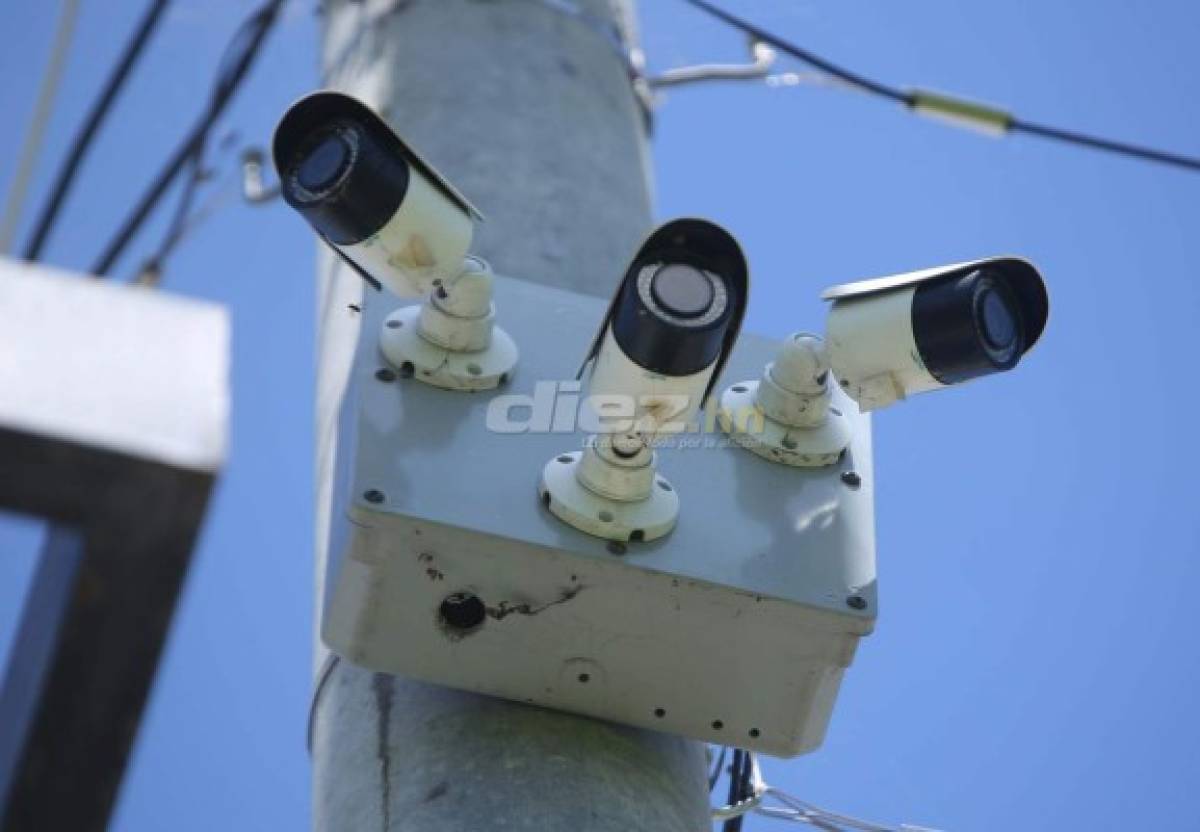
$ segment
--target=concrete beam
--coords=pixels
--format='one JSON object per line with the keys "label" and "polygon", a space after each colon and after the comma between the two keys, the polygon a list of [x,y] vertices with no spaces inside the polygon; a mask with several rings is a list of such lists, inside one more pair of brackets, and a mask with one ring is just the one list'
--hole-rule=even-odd
{"label": "concrete beam", "polygon": [[0,697],[0,828],[104,830],[122,777],[213,486],[225,459],[228,431],[229,321],[221,307],[136,288],[113,285],[30,264],[0,259],[0,506],[47,519],[52,524],[25,605]]}

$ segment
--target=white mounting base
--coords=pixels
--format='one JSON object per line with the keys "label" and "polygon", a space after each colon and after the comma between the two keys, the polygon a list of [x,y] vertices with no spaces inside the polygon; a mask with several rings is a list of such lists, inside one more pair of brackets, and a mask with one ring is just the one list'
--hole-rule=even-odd
{"label": "white mounting base", "polygon": [[546,464],[539,487],[539,495],[550,511],[562,521],[587,534],[614,541],[649,541],[665,536],[675,527],[679,511],[679,498],[670,483],[658,475],[648,497],[635,501],[617,501],[600,496],[582,485],[577,478],[577,469],[582,457],[581,451],[557,456]]}
{"label": "white mounting base", "polygon": [[518,360],[518,349],[512,338],[498,326],[493,327],[490,346],[482,350],[469,352],[452,351],[437,346],[420,335],[419,326],[421,306],[415,305],[397,309],[387,317],[381,330],[380,348],[388,362],[404,373],[411,371],[413,377],[432,386],[452,390],[475,391],[493,389],[507,382]]}
{"label": "white mounting base", "polygon": [[770,461],[797,467],[822,467],[835,464],[851,442],[852,430],[849,418],[833,405],[829,407],[826,420],[822,425],[813,428],[793,427],[766,417],[756,405],[758,381],[738,383],[725,390],[721,397],[718,419],[720,426],[738,445]]}

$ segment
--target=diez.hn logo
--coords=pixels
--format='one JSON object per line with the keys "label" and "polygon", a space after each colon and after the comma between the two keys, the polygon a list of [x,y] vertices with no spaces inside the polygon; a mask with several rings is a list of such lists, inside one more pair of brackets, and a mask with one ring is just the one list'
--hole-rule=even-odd
{"label": "diez.hn logo", "polygon": [[721,435],[717,419],[723,415],[736,433],[758,434],[764,429],[763,412],[754,406],[744,408],[735,413],[720,414],[717,403],[711,400],[699,415],[689,420],[682,419],[690,412],[690,397],[679,394],[662,394],[642,397],[617,394],[600,394],[581,396],[581,382],[572,381],[540,381],[535,384],[532,394],[505,394],[492,399],[487,410],[486,426],[489,431],[502,434],[522,434],[537,433],[570,434],[579,431],[588,434],[616,433],[644,431],[648,419],[653,421],[655,435]]}

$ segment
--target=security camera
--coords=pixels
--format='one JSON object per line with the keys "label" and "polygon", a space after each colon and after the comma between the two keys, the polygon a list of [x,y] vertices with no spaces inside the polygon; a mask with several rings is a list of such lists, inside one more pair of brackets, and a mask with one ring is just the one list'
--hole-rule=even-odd
{"label": "security camera", "polygon": [[373,286],[385,285],[401,297],[427,293],[439,278],[444,280],[457,274],[469,249],[479,212],[443,177],[396,134],[375,112],[350,95],[322,90],[304,97],[289,109],[278,124],[273,141],[274,158],[284,198],[341,256],[350,261]]}
{"label": "security camera", "polygon": [[1048,320],[1049,302],[1043,278],[1031,263],[1019,258],[997,257],[842,285],[828,289],[822,297],[833,302],[827,324],[829,362],[838,384],[865,412],[885,407],[910,395],[959,384],[972,379],[1013,369],[1040,338]]}
{"label": "security camera", "polygon": [[[681,219],[663,225],[649,236],[630,264],[580,371],[581,377],[590,362],[589,393],[599,406],[601,423],[609,432],[628,431],[627,422],[640,434],[651,437],[682,432],[703,405],[733,347],[741,327],[748,295],[748,267],[737,241],[723,229],[705,220]],[[624,398],[633,405],[633,416],[620,414],[609,420],[603,408],[610,398]]]}
{"label": "security camera", "polygon": [[483,217],[456,189],[365,104],[341,92],[321,91],[302,98],[285,113],[274,134],[273,153],[283,197],[336,253],[377,290],[385,286],[400,297],[426,297],[422,310],[402,309],[389,318],[380,338],[383,352],[397,368],[435,386],[467,390],[492,388],[508,378],[517,359],[515,345],[495,323],[491,297],[491,270],[478,258],[468,256],[476,222]]}
{"label": "security camera", "polygon": [[852,440],[848,409],[856,404],[860,411],[877,410],[913,394],[938,389],[1015,367],[1041,336],[1048,318],[1048,295],[1038,269],[1023,259],[1001,257],[980,260],[838,286],[827,290],[822,297],[833,302],[827,325],[827,339],[805,332],[788,337],[758,380],[738,382],[722,392],[717,421],[735,443],[773,462],[799,467],[820,467],[836,464]]}
{"label": "security camera", "polygon": [[539,493],[552,513],[584,532],[613,540],[650,540],[664,535],[674,527],[679,506],[676,490],[656,472],[654,445],[658,438],[686,430],[702,407],[737,341],[748,296],[748,267],[737,241],[723,229],[705,220],[683,219],[667,223],[652,233],[637,252],[620,283],[579,375],[590,366],[587,406],[595,422],[584,451],[558,456],[545,467]]}

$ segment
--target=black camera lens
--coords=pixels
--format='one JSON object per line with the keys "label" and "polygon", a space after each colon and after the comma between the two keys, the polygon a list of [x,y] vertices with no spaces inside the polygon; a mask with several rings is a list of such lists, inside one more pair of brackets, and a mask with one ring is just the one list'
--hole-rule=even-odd
{"label": "black camera lens", "polygon": [[990,347],[997,351],[1010,350],[1018,337],[1019,327],[1019,311],[1013,303],[992,286],[985,286],[978,294],[978,315],[980,328]]}
{"label": "black camera lens", "polygon": [[683,318],[697,318],[709,310],[716,296],[711,280],[698,269],[686,264],[670,264],[657,271],[652,278],[650,288],[653,299],[668,314]]}
{"label": "black camera lens", "polygon": [[1022,309],[1013,291],[1001,275],[983,267],[966,275],[921,284],[913,295],[912,328],[920,356],[927,370],[943,384],[953,384],[984,375],[1012,369],[1025,351],[1026,337]]}
{"label": "black camera lens", "polygon": [[595,341],[590,358],[596,356],[609,331],[624,357],[648,372],[671,377],[690,376],[713,367],[705,397],[709,394],[740,330],[748,292],[748,265],[736,241],[725,229],[705,220],[686,218],[670,221],[653,231],[639,249],[626,271],[610,307],[605,327]]}
{"label": "black camera lens", "polygon": [[684,376],[699,372],[713,363],[720,353],[734,310],[728,287],[722,278],[706,270],[685,262],[668,262],[642,266],[634,277],[626,282],[614,313],[613,330],[618,343],[627,356],[640,366],[665,375]]}
{"label": "black camera lens", "polygon": [[283,195],[288,204],[301,213],[320,234],[336,245],[356,245],[379,232],[393,217],[407,194],[410,172],[407,160],[389,147],[376,130],[352,117],[306,122],[298,115],[292,122],[286,117],[279,130],[287,130],[292,150],[282,161],[281,180]]}
{"label": "black camera lens", "polygon": [[333,187],[349,168],[352,158],[352,149],[346,139],[337,131],[332,131],[323,138],[318,139],[307,153],[300,158],[296,167],[296,178],[299,185],[309,192],[316,193],[328,190]]}

